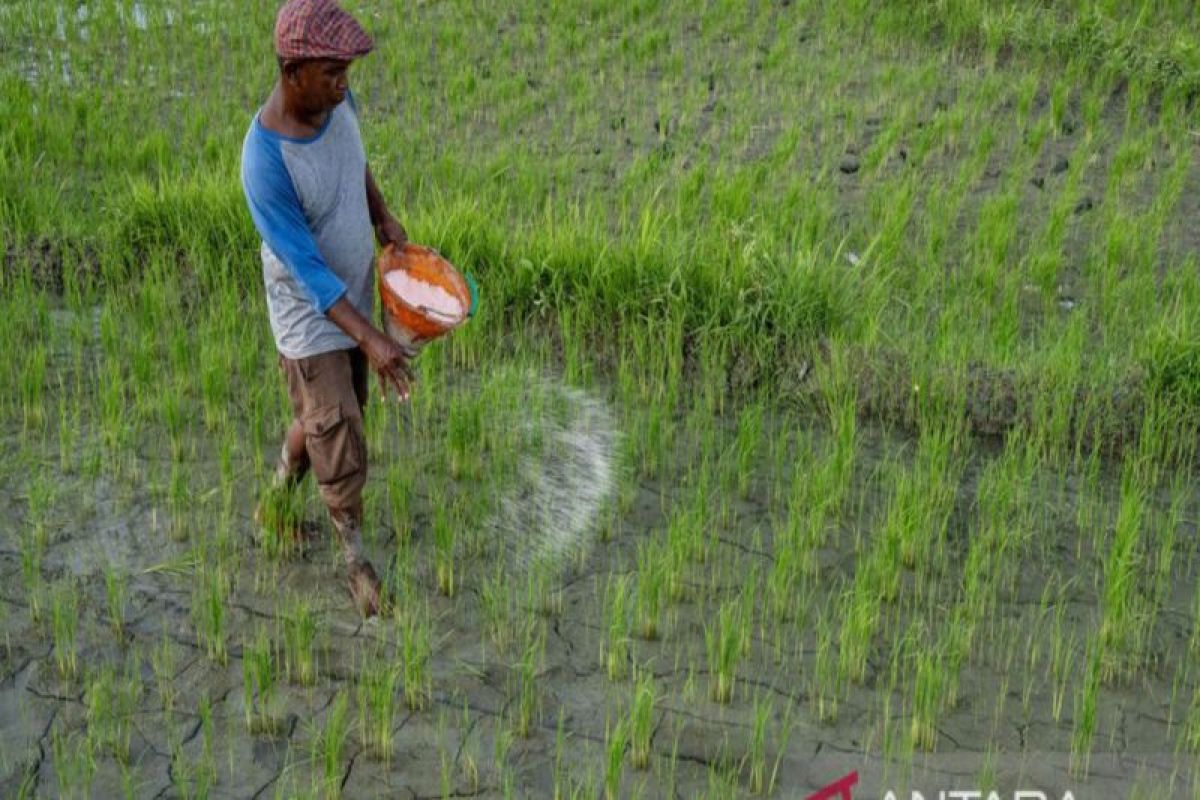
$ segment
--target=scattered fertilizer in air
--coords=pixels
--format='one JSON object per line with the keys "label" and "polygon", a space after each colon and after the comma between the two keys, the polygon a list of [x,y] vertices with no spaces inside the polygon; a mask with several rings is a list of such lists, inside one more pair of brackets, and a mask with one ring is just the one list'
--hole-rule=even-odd
{"label": "scattered fertilizer in air", "polygon": [[[619,436],[606,403],[580,390],[546,379],[541,387],[548,401],[560,403],[565,412],[553,419],[542,419],[541,445],[521,455],[517,485],[502,497],[491,524],[518,567],[526,568],[539,564],[554,566],[586,548],[592,539],[600,512],[615,490],[614,454]],[[527,424],[532,431],[533,422]]]}

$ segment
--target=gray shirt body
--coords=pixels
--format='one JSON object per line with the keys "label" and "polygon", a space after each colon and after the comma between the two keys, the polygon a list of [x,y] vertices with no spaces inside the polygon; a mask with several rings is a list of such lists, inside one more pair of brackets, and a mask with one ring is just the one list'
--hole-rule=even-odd
{"label": "gray shirt body", "polygon": [[374,306],[374,236],[366,195],[366,158],[352,101],[342,103],[332,109],[322,129],[310,138],[295,139],[264,128],[256,115],[243,146],[242,182],[258,229],[262,235],[261,262],[271,327],[278,351],[292,360],[357,346],[324,312],[344,296],[364,317],[372,318]]}

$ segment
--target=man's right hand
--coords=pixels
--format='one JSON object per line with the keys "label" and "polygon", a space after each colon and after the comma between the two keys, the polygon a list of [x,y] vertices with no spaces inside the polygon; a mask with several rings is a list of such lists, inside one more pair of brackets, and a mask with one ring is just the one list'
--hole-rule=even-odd
{"label": "man's right hand", "polygon": [[386,400],[388,388],[394,389],[400,402],[408,401],[415,378],[408,361],[408,355],[401,345],[385,334],[373,328],[360,344],[360,348],[379,376],[381,387],[382,399]]}
{"label": "man's right hand", "polygon": [[344,296],[326,312],[328,317],[355,341],[379,376],[384,400],[389,388],[395,390],[401,402],[408,400],[415,379],[408,362],[409,356],[400,344],[373,326]]}

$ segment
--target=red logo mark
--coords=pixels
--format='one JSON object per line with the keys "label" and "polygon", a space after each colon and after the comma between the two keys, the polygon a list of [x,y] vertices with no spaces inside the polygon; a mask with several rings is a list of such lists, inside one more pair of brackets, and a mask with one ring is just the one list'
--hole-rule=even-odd
{"label": "red logo mark", "polygon": [[858,780],[857,770],[852,772],[813,793],[806,798],[806,800],[830,800],[837,797],[841,800],[852,800],[851,787],[857,784]]}

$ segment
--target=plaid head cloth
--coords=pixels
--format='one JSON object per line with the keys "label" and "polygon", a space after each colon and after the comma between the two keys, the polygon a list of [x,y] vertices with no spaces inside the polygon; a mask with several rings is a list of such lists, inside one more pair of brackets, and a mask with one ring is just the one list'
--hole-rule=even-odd
{"label": "plaid head cloth", "polygon": [[278,13],[275,29],[276,54],[285,59],[329,58],[343,60],[351,60],[365,55],[373,49],[373,41],[354,18],[340,7],[335,0],[288,0]]}

